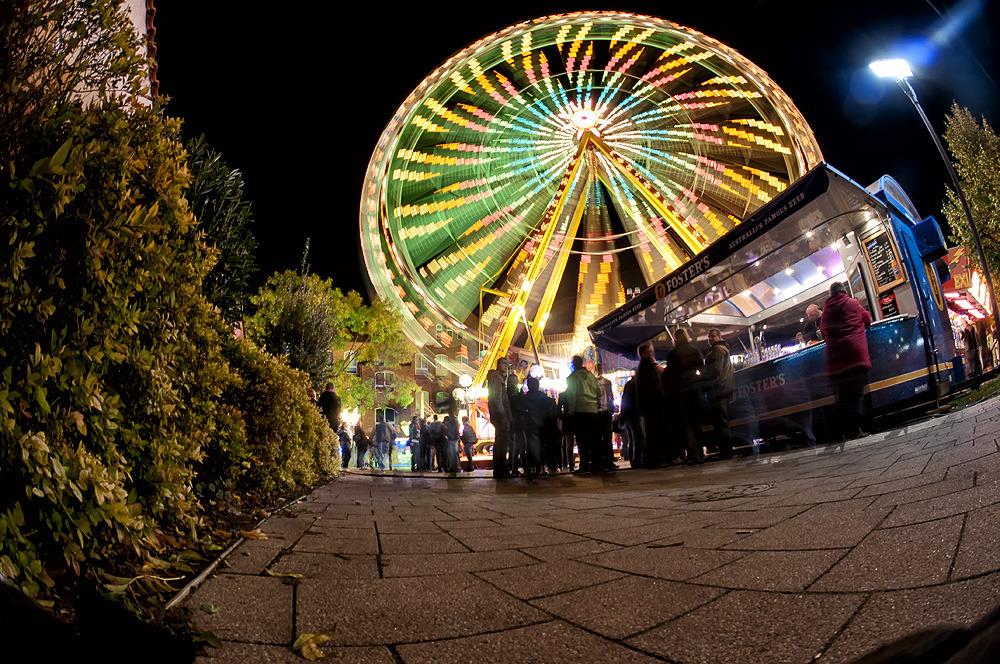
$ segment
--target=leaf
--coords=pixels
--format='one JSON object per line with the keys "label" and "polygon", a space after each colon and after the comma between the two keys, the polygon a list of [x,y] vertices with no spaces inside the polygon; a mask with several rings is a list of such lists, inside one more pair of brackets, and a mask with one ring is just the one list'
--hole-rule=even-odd
{"label": "leaf", "polygon": [[220,607],[210,602],[205,604],[200,607],[203,612],[210,614],[215,614],[220,611]]}
{"label": "leaf", "polygon": [[206,643],[212,647],[217,648],[222,648],[223,645],[220,639],[212,632],[206,631],[191,634],[192,642],[197,643]]}
{"label": "leaf", "polygon": [[273,572],[269,570],[264,570],[268,575],[276,578],[299,579],[305,578],[305,575],[296,573],[279,573]]}
{"label": "leaf", "polygon": [[313,642],[305,644],[301,649],[301,653],[304,658],[309,661],[315,661],[323,658],[327,655]]}
{"label": "leaf", "polygon": [[51,159],[49,165],[51,167],[57,167],[62,165],[69,153],[72,143],[72,138],[65,141],[56,152]]}
{"label": "leaf", "polygon": [[244,531],[242,530],[238,531],[240,536],[246,539],[257,540],[265,540],[270,539],[268,535],[263,533],[258,529],[250,531]]}
{"label": "leaf", "polygon": [[330,640],[335,633],[336,625],[332,629],[317,633],[303,633],[296,639],[291,650],[299,650],[304,658],[310,661],[315,661],[324,657],[327,655],[317,646]]}

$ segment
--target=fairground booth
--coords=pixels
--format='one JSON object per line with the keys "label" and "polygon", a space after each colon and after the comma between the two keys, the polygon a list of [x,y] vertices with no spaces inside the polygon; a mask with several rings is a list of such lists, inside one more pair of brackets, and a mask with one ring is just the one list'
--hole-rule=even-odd
{"label": "fairground booth", "polygon": [[[957,350],[964,362],[956,367],[965,371],[965,378],[972,379],[997,365],[997,346],[993,337],[992,327],[989,323],[992,312],[986,284],[977,268],[969,264],[969,256],[964,248],[951,248],[946,257],[950,278],[941,285],[947,306]],[[962,376],[956,376],[957,381]]]}
{"label": "fairground booth", "polygon": [[833,281],[847,282],[849,292],[871,313],[873,324],[866,335],[873,363],[867,399],[874,412],[899,409],[937,399],[954,384],[958,355],[940,283],[948,278],[943,234],[934,218],[921,219],[903,190],[888,176],[866,189],[825,163],[814,168],[726,235],[589,328],[594,343],[602,350],[635,359],[639,345],[652,339],[658,360],[666,359],[677,329],[684,326],[704,353],[708,330],[718,327],[729,346],[736,373],[737,395],[729,410],[733,435],[748,443],[784,434],[811,443],[828,438],[827,423],[835,400],[825,373],[825,342],[802,340],[809,304],[823,306]]}

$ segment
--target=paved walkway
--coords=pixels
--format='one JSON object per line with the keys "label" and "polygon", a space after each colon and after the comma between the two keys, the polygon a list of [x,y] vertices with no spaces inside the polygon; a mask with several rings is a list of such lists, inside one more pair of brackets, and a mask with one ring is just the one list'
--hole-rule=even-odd
{"label": "paved walkway", "polygon": [[211,662],[302,662],[289,647],[299,634],[336,630],[321,648],[334,662],[761,662],[848,662],[892,639],[928,627],[971,624],[1000,602],[1000,400],[994,399],[951,414],[834,447],[707,464],[693,469],[625,470],[601,476],[568,476],[497,481],[483,477],[392,477],[349,473],[314,492],[286,513],[270,517],[261,529],[270,539],[245,541],[185,603],[193,622],[223,639],[225,648],[211,651]]}

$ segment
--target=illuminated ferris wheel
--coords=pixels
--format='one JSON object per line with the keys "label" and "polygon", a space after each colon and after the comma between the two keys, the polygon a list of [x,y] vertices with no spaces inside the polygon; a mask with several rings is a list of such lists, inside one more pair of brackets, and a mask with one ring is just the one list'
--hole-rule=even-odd
{"label": "illuminated ferris wheel", "polygon": [[[467,341],[457,350],[475,365],[477,344],[486,349],[478,379],[512,343],[537,343],[565,278],[576,283],[574,329],[582,338],[587,325],[625,301],[625,281],[642,288],[694,256],[823,159],[810,129],[791,101],[761,69],[725,45],[699,32],[656,18],[626,14],[589,12],[548,17],[518,24],[473,43],[431,73],[402,104],[380,138],[367,170],[360,217],[363,256],[374,291],[403,310],[405,333],[419,346],[453,346],[456,335]],[[567,275],[571,254],[580,268]]]}

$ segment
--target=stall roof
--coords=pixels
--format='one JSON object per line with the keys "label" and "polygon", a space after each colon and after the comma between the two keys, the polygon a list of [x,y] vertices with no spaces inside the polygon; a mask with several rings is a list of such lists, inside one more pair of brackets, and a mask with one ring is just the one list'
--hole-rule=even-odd
{"label": "stall roof", "polygon": [[735,228],[683,265],[651,285],[616,310],[601,318],[588,328],[593,341],[599,348],[634,359],[639,345],[660,335],[671,323],[727,301],[770,276],[754,273],[762,258],[781,251],[791,259],[800,260],[849,232],[856,223],[855,215],[873,212],[881,217],[886,215],[886,207],[867,190],[824,162],[817,166]]}

